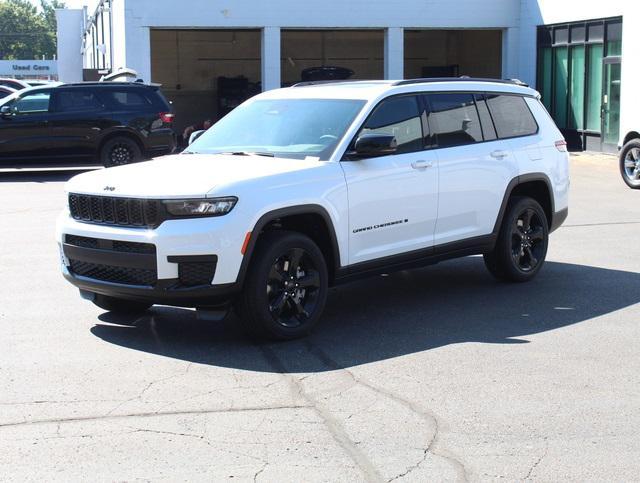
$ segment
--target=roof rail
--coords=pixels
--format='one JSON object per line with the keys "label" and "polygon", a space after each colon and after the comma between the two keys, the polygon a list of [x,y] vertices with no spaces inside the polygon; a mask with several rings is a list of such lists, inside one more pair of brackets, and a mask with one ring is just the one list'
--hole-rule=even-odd
{"label": "roof rail", "polygon": [[518,79],[504,79],[484,78],[480,78],[465,76],[459,77],[448,77],[426,78],[420,78],[403,80],[395,82],[392,86],[398,86],[415,84],[439,82],[457,82],[461,81],[472,82],[489,82],[516,85],[526,87],[530,87],[526,84]]}
{"label": "roof rail", "polygon": [[367,82],[366,80],[358,79],[335,79],[331,80],[327,80],[307,81],[299,82],[292,85],[289,87],[301,87],[317,85],[328,84],[344,83],[363,82]]}

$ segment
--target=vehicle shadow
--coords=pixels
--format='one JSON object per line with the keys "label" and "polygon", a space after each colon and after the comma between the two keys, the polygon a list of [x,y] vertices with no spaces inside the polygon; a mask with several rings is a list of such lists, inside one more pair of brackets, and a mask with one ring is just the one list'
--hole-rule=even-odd
{"label": "vehicle shadow", "polygon": [[37,183],[60,182],[66,182],[74,176],[87,170],[79,169],[77,170],[49,171],[44,170],[36,172],[32,171],[28,171],[22,172],[18,171],[0,172],[0,183],[13,183],[26,182]]}
{"label": "vehicle shadow", "polygon": [[581,265],[548,262],[535,280],[525,284],[507,284],[494,281],[486,271],[480,257],[469,257],[426,268],[383,276],[332,289],[322,322],[313,334],[305,340],[279,343],[253,343],[236,328],[234,315],[222,324],[195,320],[195,311],[157,306],[135,321],[119,319],[109,312],[98,317],[103,323],[94,326],[90,332],[107,342],[131,349],[202,364],[265,372],[285,372],[269,361],[269,351],[277,350],[278,359],[286,360],[286,372],[320,372],[350,367],[423,351],[451,344],[470,342],[489,344],[526,344],[528,335],[558,329],[616,311],[640,302],[640,274]]}

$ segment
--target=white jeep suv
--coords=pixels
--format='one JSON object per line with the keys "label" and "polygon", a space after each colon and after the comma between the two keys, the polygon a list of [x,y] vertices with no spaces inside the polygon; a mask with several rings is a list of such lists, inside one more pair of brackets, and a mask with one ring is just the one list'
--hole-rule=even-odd
{"label": "white jeep suv", "polygon": [[304,84],[263,93],[242,104],[198,138],[184,153],[147,162],[81,174],[66,185],[69,205],[57,222],[63,274],[87,298],[103,309],[122,313],[144,311],[154,304],[192,307],[218,315],[234,305],[245,328],[253,335],[279,339],[299,338],[313,328],[321,316],[330,286],[368,275],[430,264],[450,258],[483,253],[488,270],[499,279],[520,282],[531,280],[541,269],[547,252],[548,235],[564,221],[568,212],[569,169],[565,141],[541,103],[537,92],[517,82],[466,78]]}

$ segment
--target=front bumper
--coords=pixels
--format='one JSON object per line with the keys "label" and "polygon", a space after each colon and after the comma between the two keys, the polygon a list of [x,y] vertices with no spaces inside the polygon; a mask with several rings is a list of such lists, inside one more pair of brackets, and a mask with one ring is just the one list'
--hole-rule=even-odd
{"label": "front bumper", "polygon": [[179,288],[179,279],[172,279],[159,280],[154,287],[147,287],[128,285],[99,281],[72,274],[67,267],[63,267],[63,275],[65,279],[82,291],[125,299],[163,305],[200,308],[216,307],[232,300],[240,290],[239,286],[232,284]]}
{"label": "front bumper", "polygon": [[[232,217],[224,217],[172,220],[165,221],[155,229],[138,228],[92,224],[74,220],[65,212],[59,216],[57,227],[57,239],[60,249],[63,276],[82,291],[157,304],[191,307],[204,307],[215,306],[228,301],[240,290],[237,280],[243,257],[240,251],[244,237],[244,227],[236,227]],[[202,280],[195,283],[184,283],[189,276]],[[210,275],[202,277],[203,266]]]}

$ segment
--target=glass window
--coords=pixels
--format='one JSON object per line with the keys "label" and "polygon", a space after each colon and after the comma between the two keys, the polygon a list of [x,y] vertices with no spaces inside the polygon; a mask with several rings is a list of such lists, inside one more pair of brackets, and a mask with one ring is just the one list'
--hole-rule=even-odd
{"label": "glass window", "polygon": [[574,129],[578,129],[582,130],[584,126],[584,95],[585,91],[584,87],[585,65],[585,47],[583,45],[571,47],[571,69],[570,92],[569,127]]}
{"label": "glass window", "polygon": [[487,107],[485,99],[483,95],[476,95],[475,98],[476,104],[478,111],[482,129],[483,135],[485,141],[489,141],[497,139],[497,136],[493,121]]}
{"label": "glass window", "polygon": [[587,25],[588,33],[588,41],[591,42],[599,41],[603,41],[604,37],[604,26],[601,22],[599,23],[595,23]]}
{"label": "glass window", "polygon": [[473,96],[472,94],[462,93],[449,93],[445,94],[428,94],[430,109],[428,117],[430,126],[434,131],[437,137],[438,147],[449,147],[479,142],[483,140],[481,127]]}
{"label": "glass window", "polygon": [[587,119],[586,128],[593,131],[600,132],[601,128],[602,86],[602,74],[603,44],[588,45],[587,56],[588,69],[587,88],[587,100],[586,104],[587,114]]}
{"label": "glass window", "polygon": [[556,123],[559,128],[567,128],[567,114],[568,68],[568,47],[554,48],[553,53],[555,72],[554,93],[553,116]]}
{"label": "glass window", "polygon": [[617,56],[621,55],[622,39],[622,23],[618,21],[616,22],[611,22],[607,23],[606,36],[607,45],[607,49],[606,56]]}
{"label": "glass window", "polygon": [[47,112],[49,111],[50,97],[50,92],[48,91],[44,92],[40,91],[38,92],[24,95],[17,100],[13,106],[14,111],[18,114],[31,114]]}
{"label": "glass window", "polygon": [[556,27],[554,30],[554,44],[564,44],[568,43],[569,36],[569,32],[568,27],[564,26],[562,27]]}
{"label": "glass window", "polygon": [[387,134],[395,136],[398,146],[397,153],[402,153],[419,151],[423,149],[422,132],[422,124],[420,118],[420,112],[417,97],[413,96],[401,96],[382,101],[376,108],[366,122],[361,132],[363,134]]}
{"label": "glass window", "polygon": [[543,103],[550,113],[552,109],[552,50],[549,46],[541,49],[539,54],[538,77],[538,89],[541,95]]}
{"label": "glass window", "polygon": [[[211,154],[229,152],[249,152],[267,154],[285,158],[302,159],[308,156],[328,160],[345,133],[365,104],[365,100],[343,99],[266,99],[247,102],[236,108],[215,124],[187,148],[187,153],[202,153]],[[217,157],[211,157],[213,162]]]}
{"label": "glass window", "polygon": [[71,91],[57,90],[55,96],[55,108],[56,112],[73,112],[96,111],[102,109],[103,106],[95,96],[93,92],[84,89]]}
{"label": "glass window", "polygon": [[119,110],[125,110],[134,107],[146,106],[150,105],[150,101],[140,93],[129,90],[107,90],[99,92],[102,97],[103,96],[112,107]]}
{"label": "glass window", "polygon": [[499,137],[504,138],[531,135],[536,133],[538,129],[537,124],[523,97],[515,95],[505,95],[487,94],[486,96],[488,105]]}

